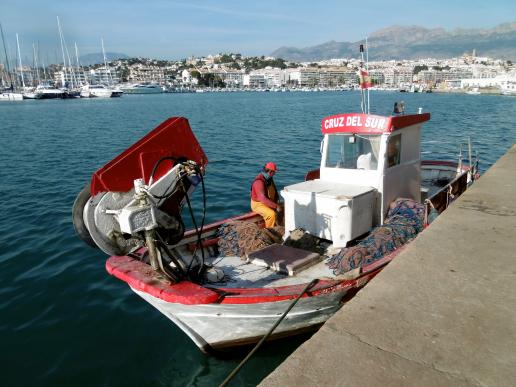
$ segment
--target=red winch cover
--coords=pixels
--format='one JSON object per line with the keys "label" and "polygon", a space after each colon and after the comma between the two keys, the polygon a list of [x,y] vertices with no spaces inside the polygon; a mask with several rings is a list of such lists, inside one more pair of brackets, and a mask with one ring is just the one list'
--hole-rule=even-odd
{"label": "red winch cover", "polygon": [[[208,162],[207,158],[191,129],[187,119],[183,117],[173,117],[166,120],[141,139],[93,174],[90,187],[92,197],[100,192],[110,191],[115,192],[126,192],[133,188],[133,181],[141,177],[148,184],[152,169],[157,161],[164,157],[184,158],[195,161],[203,171]],[[156,180],[172,167],[172,161],[164,161],[160,165],[154,177]]]}

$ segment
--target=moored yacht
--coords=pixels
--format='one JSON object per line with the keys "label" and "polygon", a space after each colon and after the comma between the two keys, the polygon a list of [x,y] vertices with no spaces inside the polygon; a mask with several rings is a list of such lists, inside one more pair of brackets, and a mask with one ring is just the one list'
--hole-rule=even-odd
{"label": "moored yacht", "polygon": [[21,93],[17,93],[9,91],[3,91],[1,92],[0,93],[0,101],[19,101],[23,100],[23,96]]}
{"label": "moored yacht", "polygon": [[56,88],[51,82],[46,82],[39,85],[38,85],[34,91],[34,95],[35,94],[37,99],[52,99],[63,98],[65,97],[65,93],[61,90]]}
{"label": "moored yacht", "polygon": [[24,88],[22,92],[23,99],[41,99],[41,94],[37,92],[36,93],[36,88]]}
{"label": "moored yacht", "polygon": [[113,91],[105,86],[100,84],[98,85],[89,85],[89,84],[84,86],[81,88],[81,92],[80,94],[82,98],[110,98],[112,95]]}
{"label": "moored yacht", "polygon": [[163,91],[162,87],[159,85],[155,83],[139,83],[141,84],[136,84],[128,85],[124,87],[122,87],[123,92],[129,94],[153,94],[162,93]]}
{"label": "moored yacht", "polygon": [[109,88],[112,92],[111,97],[113,98],[117,97],[121,97],[124,93],[124,92],[120,87],[116,86],[110,86]]}
{"label": "moored yacht", "polygon": [[482,93],[480,92],[478,87],[475,87],[471,89],[466,92],[467,94],[472,95],[479,95]]}
{"label": "moored yacht", "polygon": [[503,95],[516,95],[516,80],[508,80],[504,82],[503,82],[500,87],[500,93]]}

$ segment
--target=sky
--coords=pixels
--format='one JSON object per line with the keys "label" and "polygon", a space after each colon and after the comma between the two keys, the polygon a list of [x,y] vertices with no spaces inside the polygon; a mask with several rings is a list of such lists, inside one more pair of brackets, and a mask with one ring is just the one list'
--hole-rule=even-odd
{"label": "sky", "polygon": [[[428,28],[442,27],[449,31],[458,28],[491,28],[502,23],[516,21],[516,0],[428,0],[424,1],[396,0],[383,1],[377,0],[348,1],[342,0],[253,0],[146,0],[0,0],[0,23],[2,24],[10,55],[14,55],[16,48],[16,32],[19,37],[21,56],[27,63],[32,62],[32,46],[39,44],[41,60],[53,63],[62,55],[56,19],[58,15],[70,54],[74,53],[73,44],[77,43],[80,55],[101,52],[101,37],[107,52],[123,53],[129,56],[163,59],[175,59],[221,53],[239,53],[249,56],[266,56],[281,46],[306,47],[330,41],[357,41],[380,29],[395,25],[416,25]],[[0,50],[0,61],[4,60],[3,50]]]}

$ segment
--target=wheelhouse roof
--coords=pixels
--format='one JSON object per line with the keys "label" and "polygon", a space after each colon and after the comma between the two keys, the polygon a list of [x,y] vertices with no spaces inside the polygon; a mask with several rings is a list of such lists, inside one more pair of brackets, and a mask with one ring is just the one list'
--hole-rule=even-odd
{"label": "wheelhouse roof", "polygon": [[321,123],[321,129],[323,134],[347,133],[362,134],[380,134],[387,133],[428,121],[430,118],[430,113],[426,113],[409,115],[389,116],[390,117],[367,114],[355,113],[346,113],[325,117]]}

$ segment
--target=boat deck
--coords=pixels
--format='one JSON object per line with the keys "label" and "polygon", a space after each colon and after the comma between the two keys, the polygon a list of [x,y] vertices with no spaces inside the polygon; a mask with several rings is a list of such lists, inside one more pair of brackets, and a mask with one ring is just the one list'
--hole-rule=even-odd
{"label": "boat deck", "polygon": [[234,256],[209,258],[208,262],[224,272],[224,278],[219,282],[212,282],[212,287],[229,288],[246,288],[250,287],[254,288],[282,286],[307,283],[316,278],[326,278],[331,279],[335,278],[331,270],[329,269],[324,260],[310,267],[305,269],[293,276],[280,273],[266,267],[254,264],[243,260],[239,257]]}

